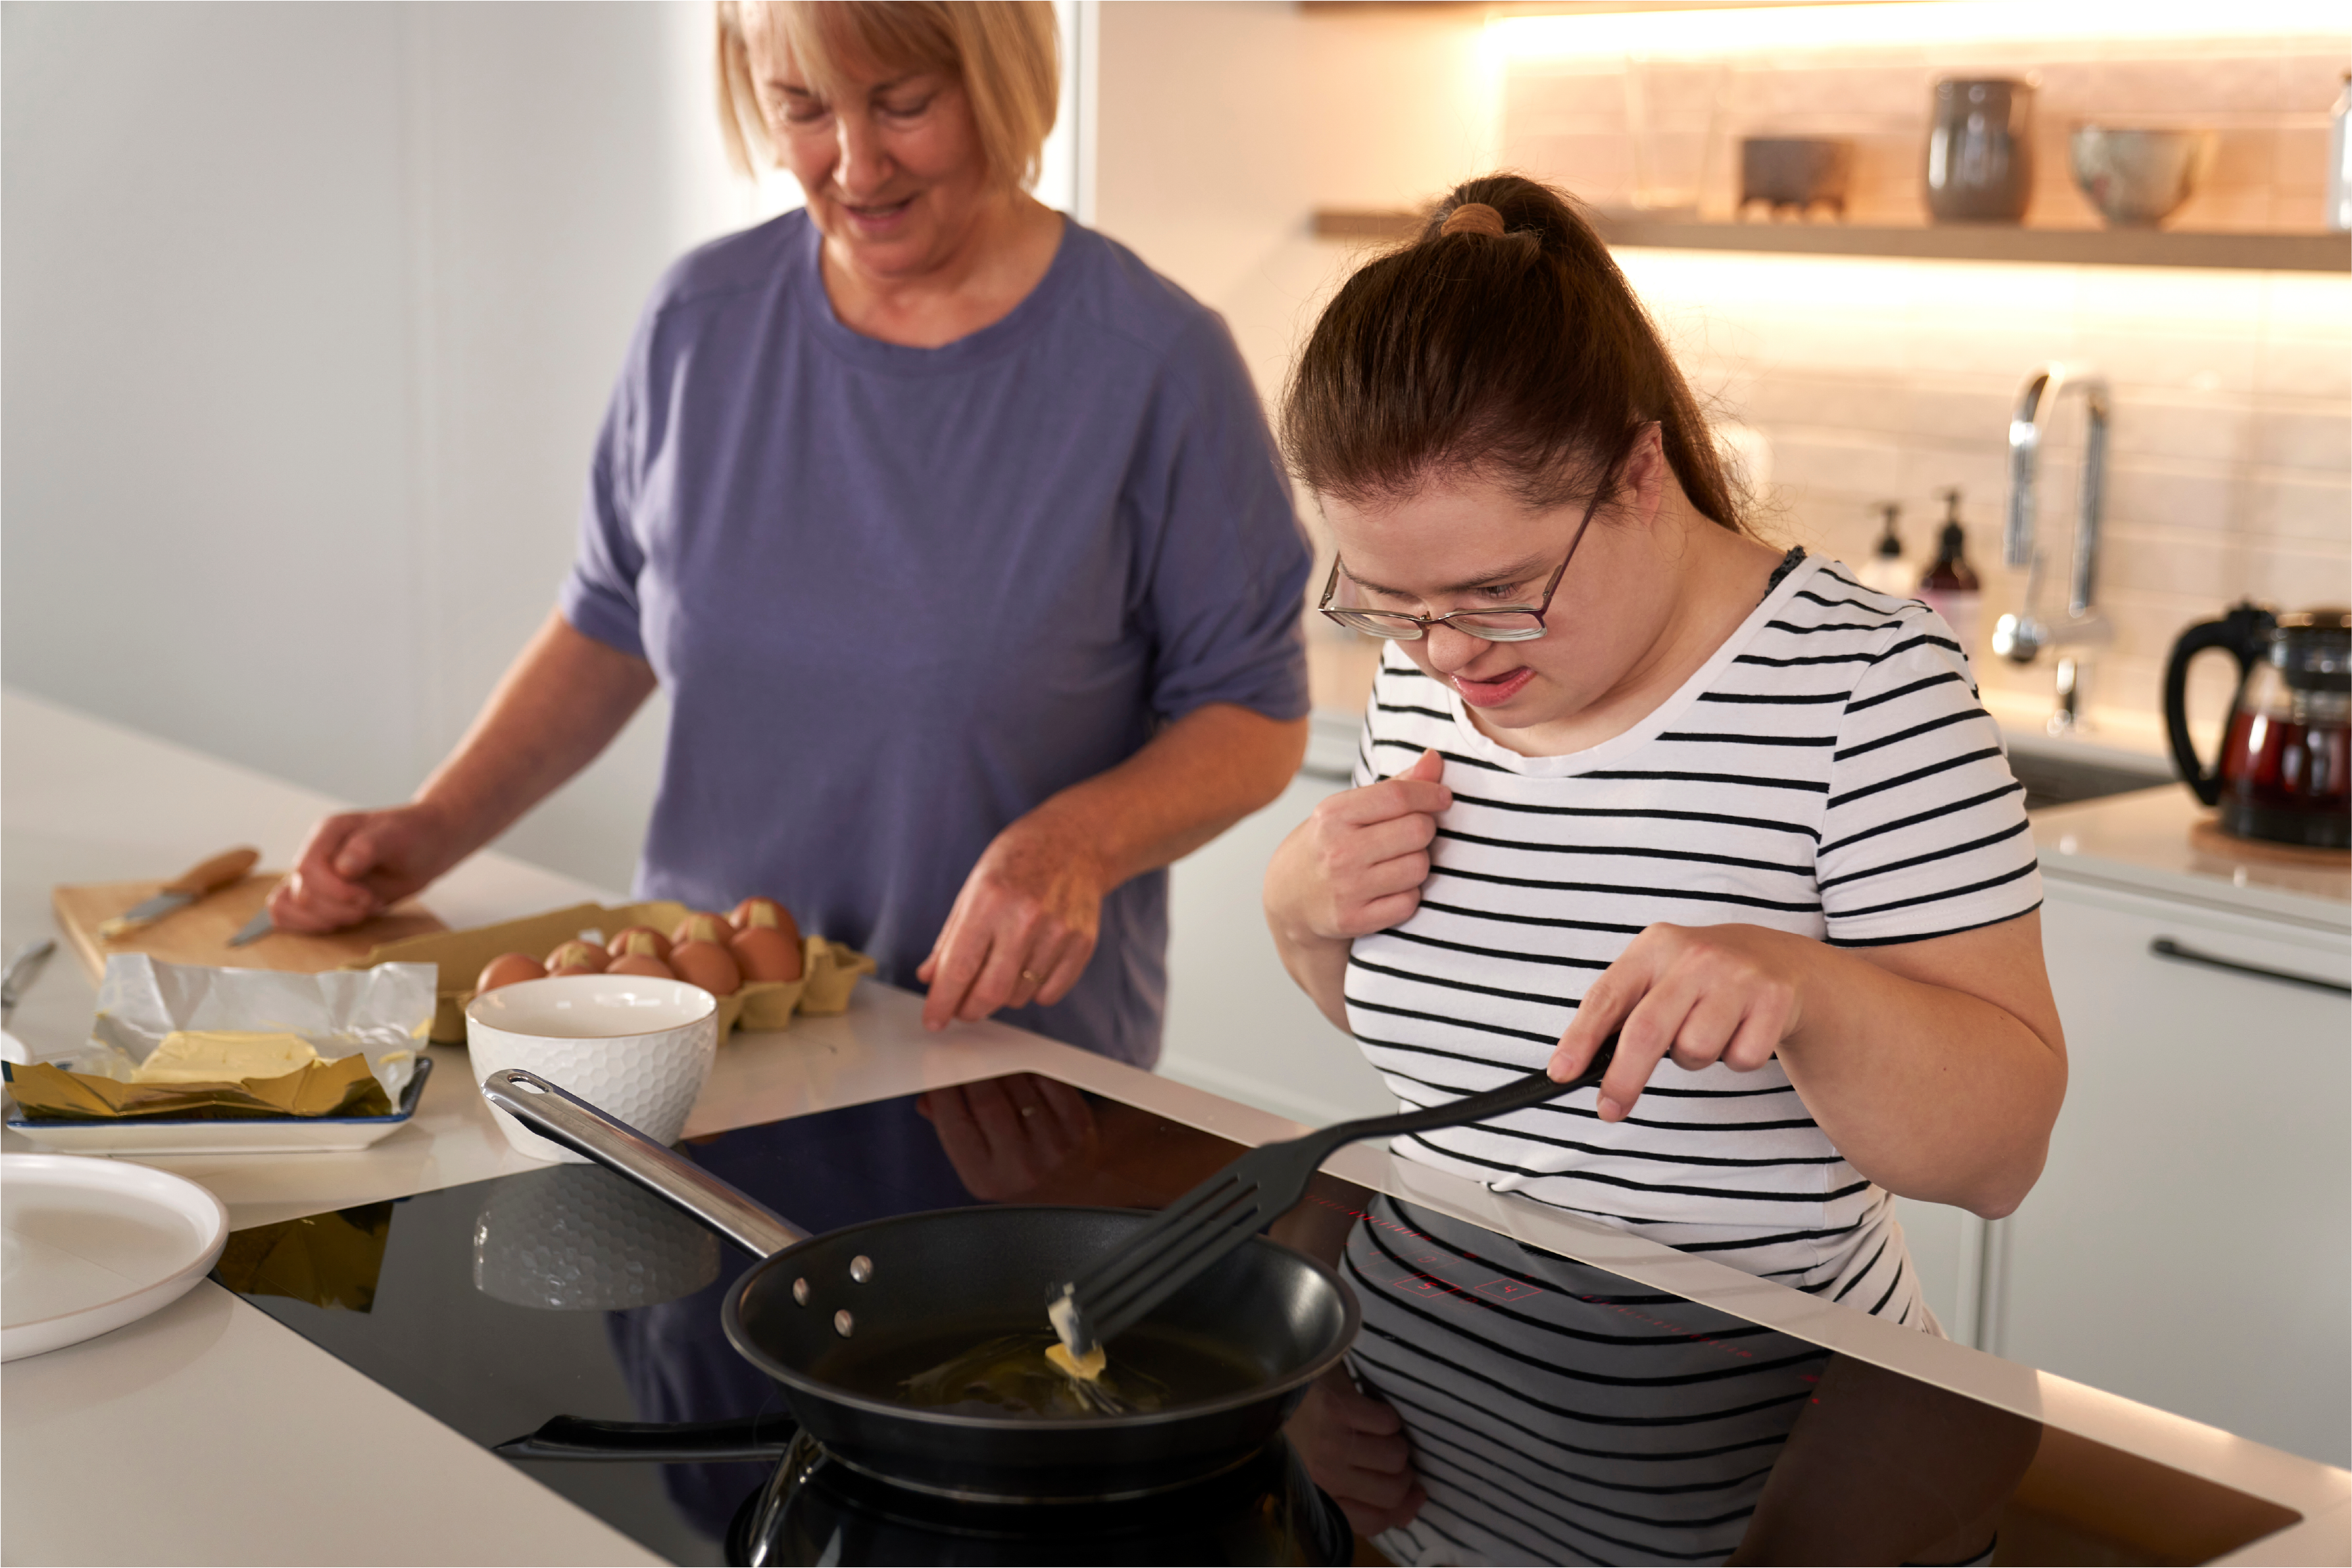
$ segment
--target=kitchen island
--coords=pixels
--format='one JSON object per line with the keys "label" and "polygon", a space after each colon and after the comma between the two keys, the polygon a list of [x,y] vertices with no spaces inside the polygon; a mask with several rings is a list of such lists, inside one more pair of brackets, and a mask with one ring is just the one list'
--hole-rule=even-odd
{"label": "kitchen island", "polygon": [[[94,1341],[8,1364],[0,1377],[2,1555],[23,1562],[657,1562],[645,1548],[221,1288],[207,1281],[153,1317]],[[2045,1424],[2044,1427],[2202,1478],[2301,1516],[2229,1561],[2343,1562],[2352,1545],[2352,1476],[2085,1386],[1889,1323],[1359,1146],[1336,1156],[1327,1169],[1445,1215]],[[242,837],[283,853],[331,802],[268,779],[12,694],[5,701],[5,940],[12,946],[46,932],[49,885],[152,874]],[[993,1023],[926,1034],[913,996],[869,984],[845,1014],[729,1041],[687,1132],[696,1137],[1020,1071],[1036,1071],[1243,1145],[1296,1132],[1284,1119]],[[535,1166],[507,1146],[475,1093],[462,1051],[436,1048],[437,1070],[415,1124],[364,1154],[160,1160],[220,1195],[239,1228],[446,1188]],[[488,853],[433,889],[426,902],[451,925],[470,925],[603,895],[601,891]],[[58,963],[16,1015],[16,1031],[41,1044],[86,1029],[94,992],[83,976]]]}

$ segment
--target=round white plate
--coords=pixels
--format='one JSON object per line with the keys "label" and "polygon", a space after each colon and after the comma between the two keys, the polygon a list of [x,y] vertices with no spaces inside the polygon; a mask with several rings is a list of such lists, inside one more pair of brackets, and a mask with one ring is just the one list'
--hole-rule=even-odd
{"label": "round white plate", "polygon": [[193,1181],[152,1168],[108,1159],[39,1154],[0,1155],[0,1362],[39,1354],[120,1328],[174,1301],[210,1270],[223,1249],[228,1229],[227,1209],[209,1190]]}

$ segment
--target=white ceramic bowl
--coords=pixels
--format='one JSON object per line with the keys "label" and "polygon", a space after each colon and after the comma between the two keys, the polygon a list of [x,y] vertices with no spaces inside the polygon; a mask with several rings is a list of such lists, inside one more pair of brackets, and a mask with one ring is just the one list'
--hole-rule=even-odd
{"label": "white ceramic bowl", "polygon": [[[520,1069],[537,1074],[666,1145],[676,1142],[709,1073],[717,1047],[717,1000],[709,992],[680,981],[625,976],[583,975],[520,982],[478,996],[467,1008],[468,1051],[478,1084],[497,1070]],[[587,1163],[583,1157],[528,1131],[505,1112],[491,1112],[518,1151],[551,1162]]]}

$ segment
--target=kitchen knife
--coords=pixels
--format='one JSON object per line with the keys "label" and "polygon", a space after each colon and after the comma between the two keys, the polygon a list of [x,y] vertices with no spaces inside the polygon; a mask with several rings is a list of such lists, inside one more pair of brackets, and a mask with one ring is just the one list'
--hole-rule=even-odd
{"label": "kitchen knife", "polygon": [[258,851],[247,847],[229,851],[202,862],[165,885],[162,892],[98,926],[98,936],[111,940],[140,925],[192,904],[206,895],[242,879],[259,860]]}
{"label": "kitchen knife", "polygon": [[227,945],[232,948],[241,947],[271,934],[274,930],[274,924],[266,904],[236,934],[231,937]]}
{"label": "kitchen knife", "polygon": [[26,945],[11,956],[0,979],[0,1026],[8,1020],[23,994],[37,977],[56,946],[54,939],[43,938]]}

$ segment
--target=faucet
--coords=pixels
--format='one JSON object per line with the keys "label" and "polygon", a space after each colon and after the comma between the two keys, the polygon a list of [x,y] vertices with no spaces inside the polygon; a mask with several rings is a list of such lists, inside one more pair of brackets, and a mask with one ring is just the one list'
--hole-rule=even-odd
{"label": "faucet", "polygon": [[[2020,665],[2032,664],[2045,648],[2056,651],[2056,706],[2046,725],[2052,735],[2063,735],[2081,726],[2088,662],[2083,652],[2112,641],[2112,627],[2094,605],[2103,507],[2110,388],[2103,376],[2086,367],[2053,362],[2035,369],[2021,388],[2008,428],[2010,485],[2003,545],[2005,566],[2029,571],[2020,611],[2000,617],[1991,640],[1994,652]],[[2045,558],[2036,542],[2037,480],[2042,444],[2063,396],[2079,392],[2084,403],[2086,429],[2064,617],[2053,624],[2041,618]]]}

